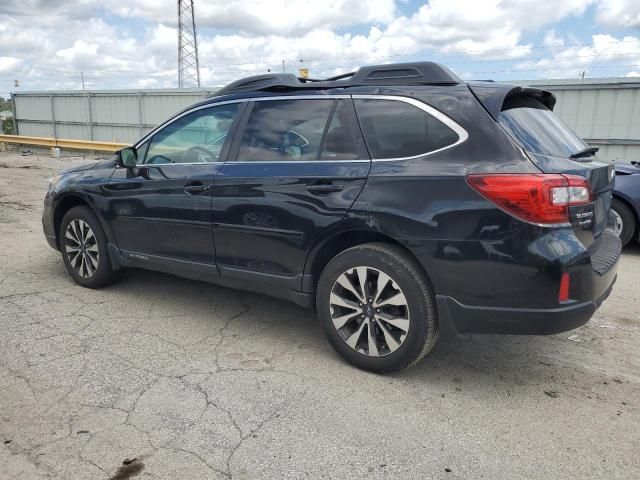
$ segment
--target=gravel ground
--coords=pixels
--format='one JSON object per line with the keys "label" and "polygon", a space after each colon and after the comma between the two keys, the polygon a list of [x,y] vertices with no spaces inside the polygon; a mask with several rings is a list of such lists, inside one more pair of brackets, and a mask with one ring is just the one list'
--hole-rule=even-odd
{"label": "gravel ground", "polygon": [[73,284],[57,252],[47,247],[39,221],[48,177],[56,170],[84,159],[61,158],[0,152],[0,479],[216,478],[422,478],[469,479],[640,478],[640,247],[625,250],[613,294],[587,325],[575,331],[550,337],[464,336],[441,342],[418,367],[393,375],[380,376],[359,371],[342,362],[326,342],[312,312],[278,300],[156,273],[130,270],[119,284],[95,292]]}

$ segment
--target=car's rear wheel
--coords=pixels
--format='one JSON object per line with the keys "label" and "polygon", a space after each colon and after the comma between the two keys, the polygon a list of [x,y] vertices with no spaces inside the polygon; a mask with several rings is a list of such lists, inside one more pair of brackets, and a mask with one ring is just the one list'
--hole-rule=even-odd
{"label": "car's rear wheel", "polygon": [[71,209],[65,214],[61,223],[59,233],[59,246],[66,268],[76,283],[82,286],[90,288],[99,288],[112,283],[117,280],[119,272],[112,269],[107,248],[107,240],[98,219],[88,207],[80,206]]}
{"label": "car's rear wheel", "polygon": [[627,245],[633,237],[636,230],[636,222],[634,214],[626,204],[617,198],[613,198],[611,207],[612,209],[612,214],[614,218],[614,227],[615,231],[619,236],[623,247]]}
{"label": "car's rear wheel", "polygon": [[421,268],[400,248],[383,243],[369,243],[348,249],[334,257],[324,269],[318,284],[316,303],[316,310],[328,339],[337,352],[354,365],[363,369],[378,372],[389,372],[414,365],[432,349],[438,337],[437,321],[433,293]]}

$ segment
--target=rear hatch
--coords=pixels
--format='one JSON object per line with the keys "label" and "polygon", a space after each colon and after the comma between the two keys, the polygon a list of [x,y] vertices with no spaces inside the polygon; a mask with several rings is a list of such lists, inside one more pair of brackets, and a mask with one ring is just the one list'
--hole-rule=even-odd
{"label": "rear hatch", "polygon": [[555,104],[555,97],[549,92],[537,89],[496,85],[470,85],[471,90],[485,107],[516,143],[520,145],[535,165],[544,173],[577,175],[586,178],[592,192],[593,200],[590,204],[570,207],[569,214],[571,223],[576,234],[582,243],[594,254],[600,247],[600,239],[603,235],[607,226],[614,182],[614,168],[612,164],[598,160],[597,150],[588,145],[553,113],[552,109]]}

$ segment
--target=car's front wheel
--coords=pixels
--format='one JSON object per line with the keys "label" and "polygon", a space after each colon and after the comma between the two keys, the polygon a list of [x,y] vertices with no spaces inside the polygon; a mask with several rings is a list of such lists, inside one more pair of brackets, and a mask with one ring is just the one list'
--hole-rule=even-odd
{"label": "car's front wheel", "polygon": [[316,310],[328,339],[337,352],[353,365],[366,370],[378,372],[389,372],[414,365],[432,349],[438,337],[436,312],[432,290],[420,267],[401,248],[381,243],[368,243],[345,250],[332,259],[322,273],[317,289]]}
{"label": "car's front wheel", "polygon": [[65,214],[61,223],[59,233],[59,246],[66,268],[76,283],[82,286],[90,288],[99,288],[112,283],[117,280],[119,272],[112,269],[107,248],[107,240],[102,228],[94,213],[88,207],[79,206],[71,209]]}

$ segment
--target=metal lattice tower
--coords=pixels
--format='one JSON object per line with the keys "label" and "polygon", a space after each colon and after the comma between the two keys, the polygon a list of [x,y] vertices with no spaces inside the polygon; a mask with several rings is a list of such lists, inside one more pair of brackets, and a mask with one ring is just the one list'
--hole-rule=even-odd
{"label": "metal lattice tower", "polygon": [[194,9],[194,0],[177,0],[178,10],[178,84],[179,88],[200,87],[200,80],[197,39]]}

